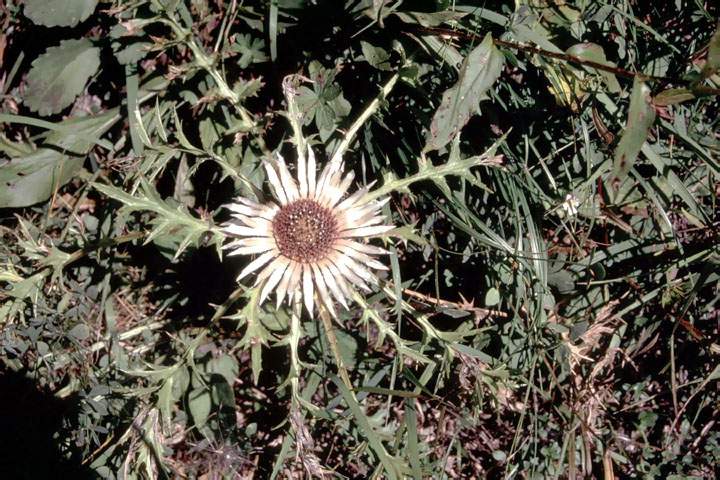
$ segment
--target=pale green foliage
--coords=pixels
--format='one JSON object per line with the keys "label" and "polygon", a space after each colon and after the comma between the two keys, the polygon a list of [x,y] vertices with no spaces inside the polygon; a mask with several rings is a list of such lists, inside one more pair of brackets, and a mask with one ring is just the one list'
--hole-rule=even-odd
{"label": "pale green foliage", "polygon": [[24,3],[24,14],[36,24],[49,27],[58,26],[74,26],[79,22],[83,21],[89,17],[93,12],[99,0],[26,0]]}
{"label": "pale green foliage", "polygon": [[131,195],[117,188],[95,183],[93,187],[107,196],[119,201],[124,205],[119,213],[129,213],[135,211],[148,211],[157,214],[150,223],[152,228],[145,238],[145,243],[150,242],[162,236],[172,235],[176,243],[176,249],[173,259],[177,259],[190,245],[199,246],[206,233],[212,239],[207,243],[214,243],[218,249],[218,256],[222,240],[222,236],[217,228],[213,226],[209,219],[204,221],[191,215],[184,206],[172,200],[163,200],[148,182],[141,180],[138,195]]}
{"label": "pale green foliage", "polygon": [[[716,425],[720,245],[718,103],[720,88],[717,7],[710,2],[644,2],[628,0],[545,2],[458,2],[137,0],[28,2],[10,2],[0,43],[0,206],[5,214],[0,228],[0,386],[6,399],[42,397],[43,412],[64,407],[48,433],[29,426],[36,412],[14,399],[2,405],[13,436],[48,435],[10,443],[8,478],[329,478],[712,478],[720,460],[720,432]],[[367,187],[366,200],[389,198],[382,211],[397,228],[372,242],[389,250],[371,292],[355,291],[349,308],[333,319],[323,310],[310,317],[295,302],[277,307],[273,294],[261,307],[255,277],[235,279],[253,257],[225,255],[222,225],[231,218],[225,206],[239,196],[261,203],[272,200],[263,164],[282,153],[293,174],[311,147],[320,166],[339,161],[356,175],[348,193]]]}
{"label": "pale green foliage", "polygon": [[25,102],[30,109],[44,116],[59,112],[72,103],[83,90],[88,80],[98,69],[100,65],[99,50],[90,40],[84,39],[62,41],[59,46],[48,48],[46,52],[35,60],[27,79],[28,84],[25,96]]}
{"label": "pale green foliage", "polygon": [[443,93],[440,105],[436,110],[429,128],[424,152],[440,149],[456,137],[468,121],[476,112],[478,103],[486,98],[486,94],[500,75],[504,64],[504,58],[494,45],[492,37],[489,33],[480,44],[468,54],[460,67],[458,83]]}

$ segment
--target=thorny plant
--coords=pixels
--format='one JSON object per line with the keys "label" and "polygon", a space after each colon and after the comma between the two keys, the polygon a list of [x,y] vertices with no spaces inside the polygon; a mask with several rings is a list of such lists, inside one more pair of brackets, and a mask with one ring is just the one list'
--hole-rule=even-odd
{"label": "thorny plant", "polygon": [[715,478],[720,458],[718,419],[718,248],[720,35],[712,2],[571,1],[461,2],[134,0],[27,0],[0,4],[0,206],[3,212],[0,251],[0,386],[12,402],[0,405],[0,471],[12,475],[117,478]]}

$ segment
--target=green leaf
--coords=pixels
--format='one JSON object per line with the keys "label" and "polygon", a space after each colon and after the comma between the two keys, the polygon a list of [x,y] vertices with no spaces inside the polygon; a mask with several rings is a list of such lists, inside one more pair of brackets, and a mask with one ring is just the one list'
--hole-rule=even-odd
{"label": "green leaf", "polygon": [[643,144],[646,140],[650,129],[655,119],[655,111],[651,103],[650,89],[643,81],[635,77],[630,103],[627,122],[618,145],[615,151],[613,176],[621,180],[625,178],[632,167],[640,151]]}
{"label": "green leaf", "polygon": [[488,166],[499,167],[502,163],[502,157],[494,155],[498,147],[505,139],[505,135],[497,141],[483,154],[462,159],[459,150],[459,137],[456,138],[447,162],[440,165],[434,165],[423,155],[418,158],[418,173],[400,178],[396,178],[392,172],[388,172],[385,176],[383,185],[367,194],[365,199],[369,200],[381,197],[395,191],[409,192],[409,186],[414,183],[426,180],[432,180],[449,198],[452,193],[445,180],[446,176],[458,176],[472,183],[478,183],[470,169],[477,166]]}
{"label": "green leaf", "polygon": [[199,429],[203,427],[207,422],[211,409],[212,400],[211,393],[206,387],[200,387],[191,391],[188,396],[188,408],[192,417],[195,427]]}
{"label": "green leaf", "polygon": [[384,468],[388,478],[393,479],[403,478],[409,469],[403,462],[389,454],[382,442],[380,438],[372,427],[368,418],[352,392],[337,377],[333,377],[332,379],[349,408],[357,423],[359,429],[366,438],[371,449],[378,459]]}
{"label": "green leaf", "polygon": [[59,188],[72,179],[84,163],[85,157],[100,136],[118,120],[117,110],[113,110],[101,115],[93,117],[74,118],[61,123],[59,128],[48,136],[46,140],[47,147],[40,148],[31,154],[16,158],[0,167],[0,204],[0,208],[14,208],[28,206],[46,200]]}
{"label": "green leaf", "polygon": [[24,14],[36,24],[49,27],[58,26],[73,26],[86,19],[93,13],[99,0],[25,0]]}
{"label": "green leaf", "polygon": [[551,272],[548,276],[548,284],[558,289],[561,294],[567,294],[571,292],[575,289],[575,278],[571,271],[565,270],[558,270],[560,271]]}
{"label": "green leaf", "polygon": [[335,122],[335,113],[331,107],[326,104],[321,104],[318,108],[316,112],[316,123],[318,130],[324,131],[322,130],[330,131],[332,130]]}
{"label": "green leaf", "polygon": [[163,422],[164,425],[169,426],[172,418],[172,409],[174,404],[174,400],[172,394],[174,382],[172,376],[163,383],[157,394],[157,398],[156,405],[162,416]]}
{"label": "green leaf", "polygon": [[183,398],[190,385],[190,374],[188,368],[183,366],[177,369],[170,378],[172,381],[172,397],[173,401],[178,401]]}
{"label": "green leaf", "polygon": [[504,56],[495,48],[492,37],[488,34],[480,45],[473,50],[465,59],[460,69],[460,77],[457,83],[443,94],[442,101],[434,116],[426,139],[425,152],[440,149],[456,137],[460,131],[477,109],[480,101],[501,73],[504,62]]}
{"label": "green leaf", "polygon": [[486,293],[484,302],[486,306],[494,306],[499,304],[500,300],[500,295],[497,289],[493,287],[489,289]]}
{"label": "green leaf", "polygon": [[172,244],[173,260],[175,260],[192,244],[198,245],[206,233],[214,233],[214,240],[218,249],[222,240],[222,235],[217,228],[210,223],[197,218],[188,212],[186,207],[170,199],[166,200],[162,199],[154,187],[142,178],[140,184],[140,192],[138,196],[134,196],[116,187],[95,183],[91,185],[98,191],[125,204],[123,208],[124,212],[141,211],[149,211],[158,214],[152,221],[153,230],[146,239],[146,243],[163,237],[165,241],[160,244],[167,243]]}
{"label": "green leaf", "polygon": [[233,408],[235,404],[235,398],[232,386],[231,388],[232,383],[229,383],[225,377],[218,375],[214,375],[210,383],[211,393],[211,397],[215,405]]}
{"label": "green leaf", "polygon": [[467,15],[467,13],[454,11],[455,10],[448,10],[446,11],[440,11],[431,13],[410,11],[408,12],[392,12],[396,15],[404,22],[410,24],[418,24],[424,27],[437,27],[449,22],[453,22],[458,20]]}
{"label": "green leaf", "polygon": [[259,91],[263,86],[263,81],[259,78],[255,78],[247,80],[239,79],[233,86],[233,91],[237,96],[239,100],[242,100],[251,97],[256,96]]}
{"label": "green leaf", "polygon": [[369,43],[361,40],[361,48],[366,61],[376,69],[388,71],[392,69],[389,62],[390,56],[384,48],[376,47]]}
{"label": "green leaf", "polygon": [[504,451],[500,450],[494,450],[492,453],[493,458],[499,462],[505,462],[507,459],[507,455]]}
{"label": "green leaf", "polygon": [[681,103],[695,98],[695,96],[688,88],[671,88],[662,91],[653,98],[653,103],[658,106],[666,106]]}
{"label": "green leaf", "polygon": [[259,63],[267,61],[268,59],[264,49],[265,48],[264,41],[260,38],[254,38],[249,34],[241,34],[236,37],[235,45],[234,43],[231,48],[232,51],[240,54],[240,58],[238,60],[239,67],[243,69],[254,63]]}
{"label": "green leaf", "polygon": [[212,118],[204,118],[199,123],[199,132],[202,146],[205,151],[212,151],[213,147],[220,139],[226,128],[220,122],[216,121]]}
{"label": "green leaf", "polygon": [[720,70],[720,24],[719,24],[709,42],[707,60],[702,71],[702,77],[707,78],[714,74],[716,71]]}
{"label": "green leaf", "polygon": [[[118,46],[115,55],[119,63],[126,65],[135,64],[147,56],[152,46],[152,43],[140,41],[139,42],[135,42],[123,47]],[[112,45],[115,47],[116,43]]]}
{"label": "green leaf", "polygon": [[417,423],[417,414],[415,408],[415,401],[410,398],[405,398],[405,419],[407,431],[407,453],[410,464],[412,477],[416,480],[422,480],[422,475],[420,455],[418,446]]}
{"label": "green leaf", "polygon": [[[577,44],[569,48],[566,53],[584,60],[586,60],[613,67],[616,66],[607,60],[603,48],[599,45],[594,43],[587,42]],[[603,70],[597,70],[597,72],[603,79],[608,89],[612,93],[620,93],[621,87],[614,74]],[[596,70],[591,67],[587,66],[585,68],[589,70]]]}
{"label": "green leaf", "polygon": [[27,88],[25,96],[25,103],[30,109],[44,116],[58,113],[73,102],[77,95],[82,92],[88,79],[96,72],[100,64],[99,48],[93,46],[92,42],[86,39],[64,41],[57,47],[52,47],[34,61],[27,78]]}
{"label": "green leaf", "polygon": [[85,323],[81,323],[72,328],[67,334],[75,339],[80,341],[85,339],[89,336],[90,332],[88,327]]}
{"label": "green leaf", "polygon": [[207,369],[208,373],[214,373],[224,377],[229,385],[233,385],[239,373],[239,367],[236,359],[229,355],[224,355],[212,359],[208,362]]}
{"label": "green leaf", "polygon": [[344,365],[350,369],[354,368],[356,364],[356,358],[358,347],[358,342],[352,335],[338,328],[334,333],[335,333],[340,351],[341,358]]}

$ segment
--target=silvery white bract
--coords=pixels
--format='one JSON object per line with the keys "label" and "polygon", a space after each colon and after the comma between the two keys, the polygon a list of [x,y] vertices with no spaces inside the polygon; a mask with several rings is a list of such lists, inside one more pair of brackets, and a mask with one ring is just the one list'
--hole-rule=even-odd
{"label": "silvery white bract", "polygon": [[239,273],[238,280],[259,269],[255,285],[261,287],[259,304],[275,289],[278,308],[286,297],[291,303],[295,295],[300,295],[308,313],[313,314],[315,296],[332,315],[336,315],[333,305],[335,299],[346,308],[353,286],[369,292],[369,285],[377,281],[373,269],[388,269],[373,256],[389,253],[383,249],[366,243],[367,239],[381,235],[395,227],[387,224],[379,209],[389,200],[365,200],[371,184],[346,197],[345,196],[355,177],[352,172],[343,176],[343,161],[330,162],[316,179],[316,160],[312,149],[308,148],[307,158],[298,158],[296,183],[283,158],[278,155],[277,161],[265,163],[268,180],[278,203],[270,202],[262,204],[240,197],[228,207],[233,213],[233,220],[224,226],[224,232],[235,239],[224,247],[230,250],[229,255],[259,255]]}

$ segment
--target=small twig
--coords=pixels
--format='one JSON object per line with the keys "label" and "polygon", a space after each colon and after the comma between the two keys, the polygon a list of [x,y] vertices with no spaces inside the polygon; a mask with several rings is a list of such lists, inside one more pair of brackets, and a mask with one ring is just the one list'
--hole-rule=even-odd
{"label": "small twig", "polygon": [[603,63],[585,59],[564,53],[559,53],[553,52],[529,45],[524,45],[519,43],[506,41],[498,39],[494,39],[494,43],[497,45],[539,55],[546,57],[586,66],[605,71],[628,78],[633,78],[640,76],[646,79],[669,82],[676,82],[676,80],[669,77],[649,75],[639,72],[635,72]]}
{"label": "small twig", "polygon": [[450,301],[424,294],[408,289],[403,289],[403,293],[411,297],[439,306],[451,307],[459,310],[468,311],[481,315],[484,317],[489,316],[495,316],[505,318],[509,317],[506,312],[482,308],[473,306],[471,302],[465,302],[463,303]]}
{"label": "small twig", "polygon": [[[605,71],[621,76],[629,78],[634,78],[639,75],[645,79],[676,83],[681,81],[669,77],[649,75],[594,61],[585,59],[570,54],[549,51],[535,46],[497,39],[492,39],[496,45],[546,57],[586,66]],[[419,29],[428,33],[457,38],[476,40],[481,40],[480,36],[471,32],[432,27],[416,27]]]}

